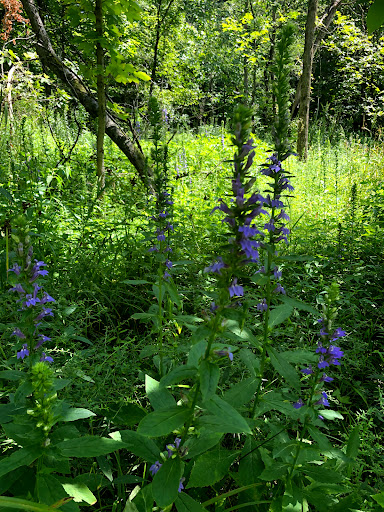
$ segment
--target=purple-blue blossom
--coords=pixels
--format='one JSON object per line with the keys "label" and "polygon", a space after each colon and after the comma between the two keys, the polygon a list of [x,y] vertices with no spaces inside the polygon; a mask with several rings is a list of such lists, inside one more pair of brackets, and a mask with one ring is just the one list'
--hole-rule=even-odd
{"label": "purple-blue blossom", "polygon": [[244,294],[244,290],[242,286],[237,284],[237,278],[235,278],[229,288],[228,287],[229,293],[231,298],[235,296],[243,296]]}

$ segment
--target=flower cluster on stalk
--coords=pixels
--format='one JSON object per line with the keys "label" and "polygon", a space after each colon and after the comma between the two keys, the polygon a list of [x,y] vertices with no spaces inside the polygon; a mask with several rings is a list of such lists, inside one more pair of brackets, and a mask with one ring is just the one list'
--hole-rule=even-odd
{"label": "flower cluster on stalk", "polygon": [[17,352],[17,359],[23,359],[28,356],[38,354],[41,362],[51,362],[54,360],[43,351],[40,352],[42,345],[46,342],[52,339],[40,332],[41,327],[45,318],[54,316],[52,309],[46,305],[56,301],[43,288],[39,283],[39,278],[46,276],[48,272],[44,267],[48,266],[43,262],[33,258],[33,246],[25,247],[21,241],[17,248],[17,252],[21,264],[16,263],[8,270],[9,274],[9,278],[13,285],[9,290],[9,292],[18,294],[18,300],[20,316],[20,326],[14,328],[12,335],[23,341],[21,348]]}
{"label": "flower cluster on stalk", "polygon": [[167,281],[171,276],[169,272],[173,265],[172,261],[170,259],[170,254],[172,253],[172,249],[170,245],[170,233],[174,231],[174,228],[170,221],[171,214],[170,210],[173,204],[170,193],[166,191],[159,192],[156,202],[156,207],[157,213],[151,217],[151,219],[155,226],[154,236],[155,235],[154,245],[149,248],[149,252],[159,253],[160,259],[164,266],[162,277]]}
{"label": "flower cluster on stalk", "polygon": [[[339,328],[332,329],[332,318],[323,317],[317,321],[321,327],[319,334],[321,339],[318,342],[316,352],[318,355],[318,361],[316,367],[310,365],[300,371],[305,375],[311,376],[312,388],[314,392],[310,394],[308,401],[308,405],[317,405],[325,407],[329,407],[329,403],[327,393],[321,390],[324,383],[332,382],[334,379],[326,374],[323,370],[328,371],[334,366],[340,366],[340,358],[344,357],[344,353],[339,347],[335,345],[335,342],[346,335],[346,332]],[[294,408],[299,409],[306,404],[301,398],[293,404]],[[321,420],[324,417],[319,416]]]}
{"label": "flower cluster on stalk", "polygon": [[[180,446],[181,440],[181,438],[176,437],[173,444],[167,444],[165,447],[166,452],[167,450],[167,455],[164,455],[164,459],[169,458],[171,458],[174,454],[178,452]],[[161,469],[162,465],[158,459],[155,463],[150,466],[149,470],[152,476],[153,478],[157,472]],[[180,482],[179,483],[178,492],[180,493],[184,488],[183,481],[184,483],[184,478],[181,478]]]}

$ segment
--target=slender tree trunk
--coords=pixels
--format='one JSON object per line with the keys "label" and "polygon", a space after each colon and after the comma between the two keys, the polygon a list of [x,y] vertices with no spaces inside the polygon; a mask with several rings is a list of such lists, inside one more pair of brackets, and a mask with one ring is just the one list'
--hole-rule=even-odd
{"label": "slender tree trunk", "polygon": [[170,0],[169,3],[165,9],[163,14],[161,17],[161,12],[162,4],[163,0],[158,0],[157,9],[157,19],[155,36],[154,53],[151,74],[151,78],[149,96],[152,96],[154,86],[157,76],[159,45],[161,36],[162,26],[165,20],[169,10],[174,1],[175,0]]}
{"label": "slender tree trunk", "polygon": [[95,9],[95,22],[96,34],[98,39],[96,45],[97,69],[97,88],[98,110],[97,150],[97,179],[98,197],[102,195],[105,188],[104,150],[104,140],[106,124],[106,97],[105,90],[104,67],[104,51],[100,40],[103,35],[103,23],[102,0],[96,0]]}
{"label": "slender tree trunk", "polygon": [[[45,68],[49,70],[62,81],[69,93],[83,105],[86,110],[92,117],[97,118],[99,111],[98,102],[85,86],[79,76],[67,67],[57,55],[53,48],[36,6],[33,0],[22,0],[23,6],[31,24],[32,29],[36,36],[36,50],[42,64]],[[111,139],[127,157],[137,171],[143,182],[147,183],[147,172],[144,155],[139,149],[129,138],[110,114],[106,113],[106,125],[105,129],[106,133]]]}
{"label": "slender tree trunk", "polygon": [[[346,0],[335,0],[325,11],[323,15],[319,20],[319,24],[316,33],[316,37],[314,43],[313,53],[313,57],[314,57],[319,47],[322,40],[327,36],[329,28],[331,24],[335,14],[337,10]],[[301,75],[296,88],[294,103],[293,101],[291,112],[291,118],[294,117],[301,98]]]}
{"label": "slender tree trunk", "polygon": [[308,144],[309,107],[310,106],[311,92],[311,77],[313,61],[313,57],[315,33],[315,28],[316,16],[318,5],[318,0],[309,0],[305,34],[305,40],[303,60],[303,71],[301,81],[301,98],[298,119],[298,129],[297,152],[301,160],[307,160]]}

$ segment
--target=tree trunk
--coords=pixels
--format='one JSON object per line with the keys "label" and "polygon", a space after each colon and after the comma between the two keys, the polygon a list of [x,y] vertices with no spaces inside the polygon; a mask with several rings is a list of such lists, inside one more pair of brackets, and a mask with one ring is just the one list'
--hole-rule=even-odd
{"label": "tree trunk", "polygon": [[311,92],[311,77],[313,61],[313,56],[315,33],[315,24],[318,5],[318,0],[309,0],[305,34],[305,40],[303,60],[303,71],[301,79],[301,98],[298,119],[298,129],[297,152],[301,160],[307,160],[308,144],[309,107],[310,106]]}
{"label": "tree trunk", "polygon": [[[63,84],[72,96],[80,102],[91,116],[95,118],[98,117],[99,108],[98,102],[85,86],[79,76],[66,67],[54,50],[36,6],[33,0],[22,0],[24,9],[30,21],[32,29],[35,34],[37,39],[36,48],[37,53],[44,67],[49,70],[63,82]],[[107,112],[105,129],[106,133],[126,156],[135,168],[143,182],[147,183],[147,178],[145,160],[143,153],[137,148],[112,117]]]}
{"label": "tree trunk", "polygon": [[104,51],[100,41],[103,36],[103,23],[102,0],[96,0],[95,9],[95,24],[97,40],[96,45],[97,75],[97,89],[98,111],[97,149],[97,193],[98,197],[102,197],[105,187],[104,151],[104,140],[106,124],[106,97],[105,90],[104,67]]}
{"label": "tree trunk", "polygon": [[[320,45],[321,41],[325,38],[328,33],[329,26],[330,26],[337,9],[346,1],[344,0],[334,0],[333,4],[328,7],[323,15],[319,20],[319,25],[317,31],[316,37],[314,42],[313,55],[315,55]],[[297,85],[294,101],[292,105],[291,114],[291,118],[294,117],[301,98],[301,75]]]}

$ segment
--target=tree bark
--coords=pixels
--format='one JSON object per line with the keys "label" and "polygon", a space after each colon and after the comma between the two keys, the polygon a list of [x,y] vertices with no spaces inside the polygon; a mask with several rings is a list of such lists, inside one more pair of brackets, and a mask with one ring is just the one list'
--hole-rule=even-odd
{"label": "tree bark", "polygon": [[314,48],[316,15],[318,6],[318,0],[309,0],[305,34],[305,40],[303,60],[303,69],[301,81],[301,98],[298,119],[298,128],[297,151],[300,159],[305,160],[307,159],[308,147],[308,136],[309,114],[309,110],[311,95],[311,77],[313,61]]}
{"label": "tree bark", "polygon": [[[330,26],[337,9],[346,1],[344,0],[334,0],[333,4],[328,7],[319,21],[319,26],[317,30],[317,34],[314,42],[313,55],[315,55],[320,45],[321,41],[325,38],[328,33],[328,30]],[[301,75],[297,85],[294,101],[292,105],[291,114],[291,118],[293,118],[300,101],[301,97]]]}
{"label": "tree bark", "polygon": [[98,112],[97,148],[97,190],[98,197],[102,197],[105,187],[104,151],[104,140],[106,124],[106,96],[105,89],[104,66],[104,51],[100,41],[103,35],[103,23],[102,0],[96,0],[95,7],[95,22],[96,34],[98,39],[96,43],[97,76],[97,90]]}
{"label": "tree bark", "polygon": [[[92,117],[97,118],[99,109],[98,102],[86,87],[78,75],[65,66],[54,50],[37,8],[33,0],[22,0],[23,7],[30,21],[32,29],[35,34],[37,40],[36,45],[36,51],[44,67],[52,72],[55,76],[61,80],[66,88],[72,96],[78,100]],[[137,148],[112,117],[107,112],[106,121],[105,132],[126,156],[133,166],[144,183],[147,183],[147,178],[145,160],[143,153]]]}

